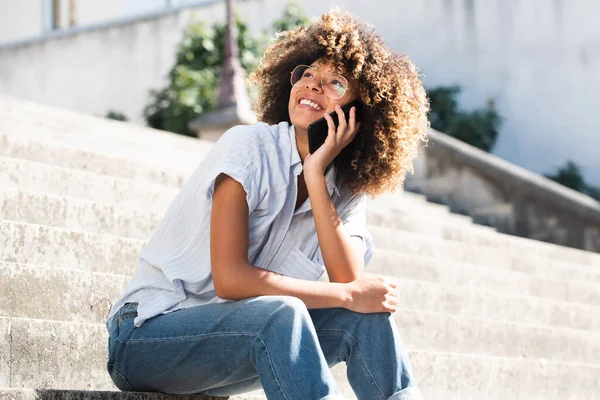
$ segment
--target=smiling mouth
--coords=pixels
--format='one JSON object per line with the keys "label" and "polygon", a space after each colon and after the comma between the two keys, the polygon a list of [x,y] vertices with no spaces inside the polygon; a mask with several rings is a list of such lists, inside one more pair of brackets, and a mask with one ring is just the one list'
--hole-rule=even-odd
{"label": "smiling mouth", "polygon": [[308,99],[303,98],[297,103],[300,105],[304,105],[309,107],[316,111],[322,111],[324,110],[322,106],[321,106],[317,103]]}

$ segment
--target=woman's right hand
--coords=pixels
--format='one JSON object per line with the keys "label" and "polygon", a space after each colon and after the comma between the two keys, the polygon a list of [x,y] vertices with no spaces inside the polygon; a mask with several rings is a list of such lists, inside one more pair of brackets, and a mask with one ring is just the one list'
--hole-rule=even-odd
{"label": "woman's right hand", "polygon": [[392,313],[396,311],[397,301],[397,295],[396,291],[397,283],[395,279],[381,276],[376,276],[368,275],[354,281],[346,284],[350,294],[350,300],[346,308],[352,311],[363,313],[390,312]]}

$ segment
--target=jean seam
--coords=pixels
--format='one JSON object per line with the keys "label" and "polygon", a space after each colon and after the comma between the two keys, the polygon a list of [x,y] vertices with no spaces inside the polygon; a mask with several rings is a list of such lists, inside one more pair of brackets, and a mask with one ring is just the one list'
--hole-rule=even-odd
{"label": "jean seam", "polygon": [[114,322],[118,324],[129,319],[134,318],[135,318],[137,314],[133,313],[126,313],[128,314],[123,314],[117,317],[116,321]]}
{"label": "jean seam", "polygon": [[363,373],[364,378],[368,381],[370,386],[371,386],[372,390],[377,397],[378,399],[385,400],[386,398],[381,392],[375,383],[370,372],[368,370],[364,362],[360,353],[357,348],[357,359],[360,365],[361,372]]}
{"label": "jean seam", "polygon": [[317,331],[317,335],[328,336],[333,336],[333,333],[337,335],[341,334],[342,338],[352,346],[356,346],[358,345],[358,341],[357,341],[350,335],[344,330],[335,330],[330,329],[326,330],[319,330]]}
{"label": "jean seam", "polygon": [[[340,337],[345,341],[350,344],[351,347],[355,347],[358,343],[349,335],[343,330],[335,330],[330,329],[326,330],[318,330],[317,333],[318,336],[333,336]],[[335,362],[336,364],[343,361],[346,362],[347,357],[342,354],[337,356]]]}
{"label": "jean seam", "polygon": [[380,399],[384,400],[386,399],[377,386],[372,378],[371,374],[368,370],[360,354],[359,347],[359,342],[353,337],[344,330],[333,330],[321,330],[316,333],[324,335],[330,335],[334,333],[338,334],[341,333],[343,339],[353,347],[357,353],[357,362],[359,362],[359,367],[362,373],[364,378],[366,379],[375,395]]}
{"label": "jean seam", "polygon": [[[130,339],[126,342],[132,344],[141,343],[162,342],[175,341],[200,338],[215,336],[254,336],[257,334],[252,332],[238,332],[234,333],[226,332],[214,332],[212,333],[204,334],[172,337],[162,338],[133,339]],[[124,344],[125,342],[120,341]]]}
{"label": "jean seam", "polygon": [[117,367],[114,367],[114,371],[123,381],[128,386],[131,391],[137,391],[137,390],[133,388],[133,387],[125,377],[124,375],[119,372],[116,368]]}
{"label": "jean seam", "polygon": [[285,399],[289,399],[289,397],[281,385],[280,380],[275,371],[273,367],[273,363],[272,363],[268,348],[265,342],[261,336],[260,334],[256,334],[257,338],[261,341],[265,349],[267,357],[269,361],[269,366],[277,384]]}

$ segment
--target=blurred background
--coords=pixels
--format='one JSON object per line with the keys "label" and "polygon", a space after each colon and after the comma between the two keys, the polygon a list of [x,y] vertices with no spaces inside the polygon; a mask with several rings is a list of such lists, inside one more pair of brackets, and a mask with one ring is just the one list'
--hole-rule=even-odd
{"label": "blurred background", "polygon": [[[513,163],[540,174],[574,174],[566,183],[599,199],[600,173],[600,122],[596,114],[600,101],[600,26],[595,19],[600,12],[600,3],[594,0],[487,0],[381,1],[370,3],[358,0],[347,0],[339,4],[380,31],[393,50],[408,54],[421,70],[426,87],[433,92],[434,111],[439,111],[433,127],[458,137],[460,128],[479,131],[463,133],[464,138]],[[181,49],[185,29],[201,21],[210,39],[214,24],[224,24],[223,2],[171,0],[0,0],[0,92],[101,116],[113,111],[138,124],[148,123],[143,110],[152,103],[150,91],[167,87],[167,77]],[[248,53],[242,55],[242,64],[249,69],[253,68],[276,22],[290,5],[282,0],[237,1],[237,16],[248,31],[243,34]],[[294,5],[293,12],[314,20],[328,10],[331,4],[317,0],[305,0]],[[210,106],[205,99],[196,101],[200,106]],[[194,77],[179,77],[193,81]]]}
{"label": "blurred background", "polygon": [[[430,144],[422,153],[404,187],[449,207],[452,212],[471,216],[476,223],[492,226],[500,232],[591,250],[600,249],[600,121],[594,114],[600,102],[600,26],[593,20],[600,10],[600,3],[593,0],[479,0],[379,1],[373,4],[358,0],[341,2],[265,0],[236,1],[232,6],[234,60],[225,57],[226,8],[224,1],[144,0],[28,0],[18,1],[0,0],[0,94],[209,140],[216,141],[228,126],[254,121],[250,105],[257,89],[242,82],[257,66],[264,49],[276,39],[276,33],[316,19],[337,4],[377,29],[394,51],[406,54],[419,68],[431,102],[430,121],[433,129]],[[219,85],[226,86],[227,99],[218,99]],[[219,79],[224,64],[231,73],[229,79]]]}
{"label": "blurred background", "polygon": [[[375,27],[394,51],[406,54],[419,68],[431,102],[429,142],[421,151],[401,191],[369,199],[365,216],[377,250],[367,272],[397,278],[399,306],[395,316],[425,399],[600,400],[600,120],[597,114],[600,103],[600,2],[596,0],[348,0],[344,1],[302,0],[189,1],[175,0],[0,0],[0,399],[180,399],[141,393],[105,393],[117,390],[106,371],[106,315],[137,268],[139,253],[177,194],[222,133],[232,125],[252,122],[251,102],[257,90],[243,81],[257,66],[264,49],[277,38],[276,33],[316,19],[337,4]],[[343,362],[331,369],[345,397],[355,399]],[[237,400],[264,400],[264,396],[241,396]]]}

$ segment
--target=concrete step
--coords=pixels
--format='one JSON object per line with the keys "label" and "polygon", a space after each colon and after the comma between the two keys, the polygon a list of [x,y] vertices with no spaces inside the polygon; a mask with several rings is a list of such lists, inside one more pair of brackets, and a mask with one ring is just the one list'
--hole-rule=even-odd
{"label": "concrete step", "polygon": [[163,214],[137,208],[128,208],[94,201],[8,188],[0,188],[0,214],[4,220],[55,227],[85,232],[112,235],[143,240],[148,239],[162,218]]}
{"label": "concrete step", "polygon": [[0,316],[73,322],[85,322],[104,323],[112,305],[119,298],[131,277],[127,276],[47,267],[6,262],[0,262],[0,285],[3,289],[0,301]]}
{"label": "concrete step", "polygon": [[[23,265],[4,261],[0,266],[0,280],[7,289],[3,301],[4,305],[0,306],[0,315],[72,321],[86,321],[99,322],[104,320],[113,302],[118,300],[130,277],[120,275],[101,273],[93,273],[89,270],[73,270],[34,265]],[[567,328],[596,331],[600,331],[600,308],[583,304],[489,291],[476,288],[463,287],[395,277],[398,282],[398,296],[400,307],[409,310],[456,315],[506,323],[512,322],[561,328]],[[28,303],[22,303],[23,293],[27,293]]]}
{"label": "concrete step", "polygon": [[[12,351],[13,356],[9,371],[4,371],[1,376],[10,376],[10,382],[3,383],[12,388],[23,388],[87,390],[115,390],[105,368],[107,335],[105,327],[100,324],[85,324],[19,319],[1,318],[0,323],[0,332],[9,333],[9,340],[2,341],[3,352]],[[423,389],[438,394],[464,389],[467,383],[480,397],[469,398],[490,398],[489,393],[514,394],[503,398],[539,398],[522,396],[536,393],[540,396],[553,393],[546,390],[549,384],[555,392],[551,397],[559,393],[570,393],[573,397],[580,389],[585,394],[596,393],[600,386],[596,378],[600,370],[598,365],[579,363],[558,363],[550,361],[476,355],[413,349],[408,348],[415,373]],[[333,370],[341,387],[348,387],[345,376],[338,373],[345,368],[341,365]],[[559,389],[569,383],[574,387]],[[427,398],[448,398],[431,396]]]}
{"label": "concrete step", "polygon": [[457,220],[455,214],[448,214],[437,216],[430,214],[427,205],[417,208],[412,208],[408,211],[404,212],[393,211],[374,204],[369,203],[367,209],[367,222],[371,225],[385,226],[385,227],[413,232],[429,236],[445,237],[448,232],[459,231],[455,236],[462,235],[468,236],[474,232],[480,232],[482,228],[487,229],[487,227],[483,227]]}
{"label": "concrete step", "polygon": [[[560,260],[582,265],[589,265],[600,269],[600,254],[592,252],[529,239],[497,232],[490,232],[474,229],[469,230],[465,229],[458,229],[454,226],[450,225],[445,225],[442,235],[444,238],[467,243],[486,246],[492,246],[500,250],[516,254],[525,254],[531,256]],[[481,225],[474,225],[475,228]]]}
{"label": "concrete step", "polygon": [[[94,201],[112,205],[156,212],[163,214],[179,192],[178,188],[133,181],[128,179],[110,176],[97,173],[26,160],[0,156],[0,187],[9,188]],[[415,209],[415,214],[419,215],[428,212],[428,205],[424,203],[420,209]],[[444,213],[446,220],[452,219],[451,215]]]}
{"label": "concrete step", "polygon": [[[568,279],[553,279],[543,276],[472,264],[449,261],[437,257],[406,254],[399,251],[377,248],[373,263],[368,269],[372,272],[380,272],[415,279],[467,286],[476,286],[486,289],[600,305],[600,286],[586,282]],[[139,238],[148,238],[160,218],[159,214],[122,208],[89,201],[31,193],[10,189],[0,190],[0,211],[5,219],[58,227],[74,230]]]}
{"label": "concrete step", "polygon": [[[518,323],[456,315],[444,313],[411,309],[403,303],[394,315],[403,334],[404,341],[409,347],[432,350],[513,357],[542,358],[556,361],[579,362],[600,364],[600,334],[592,331]],[[118,298],[128,279],[122,276],[56,269],[4,263],[0,263],[0,283],[7,289],[0,307],[0,315],[13,318],[40,319],[66,322],[103,324],[114,300]],[[29,299],[25,304],[23,298]]]}
{"label": "concrete step", "polygon": [[374,198],[369,198],[369,205],[377,208],[389,210],[402,214],[411,214],[418,210],[425,208],[431,217],[440,218],[444,218],[450,216],[455,217],[457,221],[463,224],[472,222],[466,217],[460,216],[455,214],[451,214],[448,207],[440,204],[428,203],[425,198],[409,192],[399,191],[395,193],[388,193],[380,195]]}
{"label": "concrete step", "polygon": [[[163,164],[160,169],[155,165],[148,163],[146,155],[142,161],[136,157],[129,159],[137,153],[130,145],[140,146],[139,142],[123,142],[124,138],[132,135],[111,135],[110,147],[97,145],[99,140],[103,143],[107,143],[107,134],[124,129],[129,133],[131,125],[94,118],[89,123],[108,123],[107,130],[97,137],[87,129],[85,133],[86,140],[82,141],[80,131],[75,136],[68,134],[69,126],[63,126],[65,122],[61,119],[55,135],[48,136],[46,128],[54,126],[47,121],[34,122],[30,120],[11,116],[0,122],[0,128],[3,132],[0,136],[0,156],[17,158],[70,168],[85,170],[128,179],[139,180],[176,187],[181,187],[184,177],[188,176],[214,144],[197,139],[196,143],[190,143],[190,138],[180,138],[185,144],[185,151],[190,147],[196,150],[193,157],[196,162],[190,170]],[[425,196],[401,191],[400,192],[379,197],[378,202],[385,201],[393,205],[398,209],[414,211],[415,208],[427,207],[431,213],[448,216],[449,212],[447,206],[427,203]],[[153,135],[160,139],[166,139],[161,136],[175,136],[167,142],[178,142],[179,136],[166,133],[165,135]],[[452,215],[457,221],[472,222],[469,216]],[[128,152],[124,154],[114,150],[122,147],[127,148]],[[44,135],[38,135],[36,131],[43,131]],[[119,154],[107,155],[107,151]],[[150,139],[146,136],[143,144]]]}
{"label": "concrete step", "polygon": [[370,226],[369,230],[372,235],[377,246],[384,249],[395,249],[407,254],[428,256],[446,260],[513,270],[554,279],[576,280],[595,283],[600,282],[600,266],[576,264],[561,260],[517,252],[517,248],[511,252],[504,250],[500,250],[492,246],[469,243],[422,235],[380,226]]}
{"label": "concrete step", "polygon": [[[13,188],[89,200],[126,207],[163,213],[178,193],[178,189],[155,184],[148,184],[75,169],[59,167],[25,160],[0,157],[0,187]],[[491,235],[485,228],[457,221],[455,214],[438,214],[430,212],[430,205],[424,203],[419,207],[412,207],[410,217],[406,218],[407,212],[402,212],[386,210],[386,214],[395,216],[404,215],[406,223],[414,228],[419,225],[418,218],[428,214],[428,220],[442,218],[443,224],[441,229],[444,236],[449,236],[478,243],[488,243],[496,246],[496,239],[506,252],[508,246],[515,255],[530,254],[537,257],[544,256],[559,260],[568,260],[574,257],[582,263],[600,265],[600,256],[593,254],[528,240],[528,244],[522,241],[509,240],[495,233]],[[421,228],[424,233],[438,234],[439,227],[433,230]],[[375,209],[378,203],[373,203],[370,208]]]}
{"label": "concrete step", "polygon": [[[4,246],[0,248],[1,260],[31,264],[85,269],[89,268],[101,272],[112,272],[125,275],[132,275],[137,265],[137,257],[145,241],[57,228],[5,221],[0,223],[0,237],[4,237]],[[557,261],[524,256],[520,258],[516,256],[510,256],[489,247],[472,245],[421,236],[411,233],[399,231],[391,231],[384,228],[371,226],[371,230],[379,250],[400,249],[399,254],[414,255],[431,259],[462,263],[466,260],[469,264],[508,269],[529,274],[539,278],[555,281],[573,282],[576,287],[585,288],[574,297],[594,298],[598,293],[589,283],[600,282],[600,272],[589,267],[567,264]],[[137,220],[143,229],[150,229],[153,221],[144,218],[124,223],[118,215],[106,217],[100,212],[98,217],[103,219],[92,219],[103,224],[121,225],[125,229],[139,229]],[[396,263],[401,266],[400,262],[393,253],[382,252],[381,257],[385,257],[387,261],[381,264],[387,270]],[[56,213],[57,218],[63,218],[66,214]],[[421,271],[415,269],[408,277]],[[28,250],[35,247],[36,251]]]}
{"label": "concrete step", "polygon": [[[56,146],[69,149],[77,149],[88,153],[98,154],[135,164],[156,165],[161,170],[174,168],[187,175],[196,167],[201,159],[212,147],[212,143],[139,126],[76,113],[58,108],[37,104],[7,96],[0,96],[0,133],[7,138],[17,138],[21,144],[13,146],[23,148],[23,141],[36,141],[47,146]],[[575,263],[600,265],[600,255],[592,253],[505,235],[484,235],[474,233],[466,237],[481,244],[492,242],[498,247],[500,241],[510,247],[519,246],[523,252],[556,259],[570,260]],[[402,191],[404,197],[411,197],[415,203],[423,203],[425,196]],[[38,152],[36,151],[14,150],[14,154],[24,155]],[[463,231],[451,233],[450,229],[446,237],[464,236]],[[439,205],[431,205],[442,213],[447,213],[447,207]],[[55,151],[50,149],[45,162],[60,158],[49,155]],[[170,179],[179,180],[181,172]],[[468,216],[457,216],[464,219],[469,222]],[[45,159],[31,155],[31,159]],[[381,201],[386,195],[376,198]]]}
{"label": "concrete step", "polygon": [[54,166],[42,163],[4,157],[0,157],[0,187],[13,188],[97,201],[110,204],[118,204],[122,206],[134,208],[139,207],[146,210],[152,210],[164,212],[180,190],[176,188],[170,188],[158,185],[138,182],[90,172]]}
{"label": "concrete step", "polygon": [[[416,279],[462,285],[475,285],[487,289],[600,305],[600,287],[589,283],[566,279],[552,279],[509,270],[450,261],[433,257],[405,254],[400,251],[378,249],[369,271],[396,275]],[[147,212],[104,204],[90,201],[22,191],[17,189],[0,189],[0,214],[6,220],[49,226],[94,233],[106,234],[146,240],[155,228],[161,217],[158,213]],[[413,217],[414,225],[405,224],[404,228],[413,231],[423,227],[435,229],[435,221],[428,223]],[[382,216],[387,214],[370,211],[368,215],[368,222],[375,224],[385,222]],[[402,225],[406,221],[411,221],[411,217],[401,218],[388,219],[388,226]],[[438,222],[436,229],[440,230],[442,225]]]}
{"label": "concrete step", "polygon": [[[419,216],[394,214],[369,209],[368,220],[371,231],[376,238],[376,245],[381,248],[394,248],[406,254],[423,255],[440,259],[452,259],[457,262],[467,262],[480,265],[498,267],[504,269],[508,268],[533,274],[545,279],[593,282],[600,279],[600,268],[567,264],[560,261],[545,259],[538,256],[524,255],[516,251],[500,250],[488,245],[479,245],[430,237],[442,234],[451,224],[441,219],[428,220]],[[4,219],[71,229],[78,231],[93,232],[147,240],[162,217],[160,213],[141,209],[110,205],[99,202],[33,192],[16,189],[0,189],[0,210]],[[469,232],[469,227],[458,227],[454,228]],[[581,293],[587,296],[589,290]]]}
{"label": "concrete step", "polygon": [[[46,137],[40,140],[26,139],[14,135],[0,134],[0,156],[22,159],[64,167],[93,172],[122,178],[174,187],[181,187],[193,170],[185,171],[181,169],[175,169],[172,164],[161,166],[120,158],[58,144],[49,143]],[[392,204],[395,210],[399,210],[414,215],[417,210],[426,209],[428,215],[435,215],[448,219],[461,226],[473,224],[470,217],[454,214],[450,214],[446,206],[426,203],[425,196],[401,191],[395,194],[385,195],[386,203]],[[208,151],[212,145],[207,143],[201,149]],[[204,152],[196,158],[198,164],[204,156]],[[375,200],[378,205],[381,201],[381,197]],[[482,229],[491,229],[486,226]]]}
{"label": "concrete step", "polygon": [[136,271],[138,255],[145,242],[138,240],[112,236],[94,234],[30,224],[0,220],[0,260],[26,264],[51,266],[57,268],[76,269],[125,275],[132,275]]}
{"label": "concrete step", "polygon": [[73,112],[57,108],[9,100],[3,97],[0,101],[0,130],[3,134],[55,145],[59,145],[144,163],[161,164],[172,161],[175,165],[182,166],[185,172],[197,164],[198,155],[207,153],[214,143],[141,126]]}
{"label": "concrete step", "polygon": [[[147,239],[157,224],[162,218],[163,214],[158,212],[140,210],[141,207],[129,208],[93,201],[13,188],[0,188],[0,207],[4,219],[95,232],[143,239]],[[446,217],[442,218],[432,218],[424,214],[420,215],[384,212],[377,210],[373,207],[368,210],[368,223],[374,225],[384,225],[391,228],[395,228],[428,235],[441,236],[448,225],[460,230],[470,231],[469,227],[456,225]]]}
{"label": "concrete step", "polygon": [[228,400],[266,400],[266,396],[260,396],[248,394],[225,397],[221,397],[197,395],[171,395],[159,393],[137,392],[103,391],[67,390],[43,389],[6,389],[0,388],[0,400]]}
{"label": "concrete step", "polygon": [[[597,378],[600,373],[600,368],[596,365],[546,362],[510,358],[469,355],[444,352],[433,352],[418,350],[413,350],[408,352],[417,381],[425,399],[462,400],[561,400],[565,399],[576,400],[600,400],[600,382]],[[347,368],[343,362],[331,368],[343,394],[349,398],[354,398],[351,387],[345,378]]]}
{"label": "concrete step", "polygon": [[[0,134],[0,156],[22,159],[64,167],[93,172],[123,178],[175,187],[181,187],[193,170],[185,171],[181,169],[175,169],[172,164],[162,166],[154,165],[106,155],[61,144],[48,143],[48,137],[39,140],[29,139],[14,135]],[[428,213],[449,219],[462,226],[466,224],[472,225],[471,217],[454,214],[450,214],[446,206],[426,203],[425,196],[399,191],[398,193],[381,196],[375,200],[379,205],[384,197],[386,204],[391,204],[395,210],[400,210],[414,215],[416,210],[427,209]],[[207,152],[213,144],[203,144],[202,150]],[[204,152],[196,158],[198,164],[204,156]]]}
{"label": "concrete step", "polygon": [[[72,229],[90,232],[103,233],[146,240],[163,217],[163,213],[140,209],[141,207],[131,208],[78,198],[69,197],[14,188],[0,188],[0,209],[2,213],[3,219]],[[437,218],[432,218],[424,213],[419,215],[384,212],[377,210],[373,207],[367,211],[368,224],[385,226],[433,236],[441,236],[446,226],[450,225],[459,230],[469,230],[469,227],[463,225],[457,226],[449,217]]]}
{"label": "concrete step", "polygon": [[[142,164],[138,161],[134,161],[114,156],[109,156],[99,153],[58,143],[48,143],[48,138],[32,139],[26,139],[21,136],[6,134],[0,134],[0,156],[21,159],[92,172],[139,181],[175,187],[181,187],[192,171],[183,171],[181,168],[177,169],[172,165],[159,166],[146,163]],[[400,191],[399,193],[386,197],[391,204],[399,203],[394,206],[398,209],[414,211],[414,209],[426,206],[426,196]],[[440,216],[448,217],[449,213],[447,206],[435,204],[427,205],[433,212],[438,211]],[[472,222],[469,217],[456,215],[457,221]],[[203,144],[202,150],[209,150],[213,145],[209,143]],[[198,154],[197,163],[199,164],[205,153]]]}
{"label": "concrete step", "polygon": [[[93,234],[7,221],[0,221],[0,248],[0,260],[11,262],[60,268],[75,269],[132,276],[137,268],[137,259],[144,242],[138,240]],[[416,291],[406,298],[408,304],[417,303],[424,307],[437,298],[440,302],[436,307],[449,306],[449,309],[428,309],[432,311],[438,311],[484,317],[490,312],[496,318],[514,321],[526,321],[546,325],[566,326],[583,329],[600,329],[600,314],[597,307],[576,303],[496,292],[491,292],[474,288],[421,281],[406,280],[403,292],[409,293],[409,287]]]}
{"label": "concrete step", "polygon": [[445,260],[441,258],[406,254],[395,250],[377,249],[372,262],[368,267],[369,272],[441,283],[449,285],[473,287],[485,290],[503,292],[586,304],[600,306],[600,285],[581,281],[562,279],[553,279],[538,275],[498,268]]}
{"label": "concrete step", "polygon": [[[143,164],[138,161],[133,161],[113,156],[70,147],[58,144],[52,144],[45,140],[37,141],[0,133],[0,156],[21,159],[107,175],[126,179],[175,187],[181,187],[187,179],[189,174],[177,169],[175,165],[161,167],[147,163]],[[204,155],[198,156],[198,164]]]}
{"label": "concrete step", "polygon": [[[433,221],[440,219],[445,222],[440,227],[438,223],[428,229],[421,227],[415,232],[430,234],[432,230],[435,236],[439,236],[450,239],[475,244],[493,246],[517,254],[525,253],[533,256],[550,258],[560,260],[568,261],[578,264],[593,265],[600,268],[600,254],[567,247],[499,233],[492,227],[474,224],[471,217],[452,213],[451,214],[447,206],[433,203],[427,203],[426,196],[405,191],[393,194],[389,193],[381,195],[374,199],[369,199],[369,204],[372,208],[383,209],[397,220],[399,216],[410,216],[416,219],[420,217],[427,216]],[[415,209],[423,209],[423,213],[416,214]],[[416,224],[412,221],[408,220],[408,224]],[[389,228],[399,226],[395,224]],[[423,204],[428,205],[424,209]]]}

